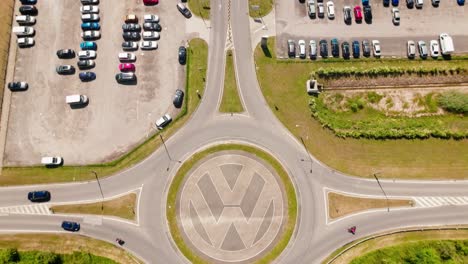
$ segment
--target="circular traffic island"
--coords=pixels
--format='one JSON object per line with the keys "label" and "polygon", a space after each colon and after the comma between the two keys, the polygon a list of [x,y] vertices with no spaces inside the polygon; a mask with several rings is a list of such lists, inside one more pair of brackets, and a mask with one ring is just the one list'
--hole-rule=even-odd
{"label": "circular traffic island", "polygon": [[239,145],[220,145],[195,154],[181,166],[170,187],[167,204],[167,217],[173,239],[182,253],[193,263],[237,263],[268,262],[276,258],[286,246],[293,233],[297,214],[297,203],[294,189],[289,177],[278,161],[268,154],[258,149],[249,146]]}

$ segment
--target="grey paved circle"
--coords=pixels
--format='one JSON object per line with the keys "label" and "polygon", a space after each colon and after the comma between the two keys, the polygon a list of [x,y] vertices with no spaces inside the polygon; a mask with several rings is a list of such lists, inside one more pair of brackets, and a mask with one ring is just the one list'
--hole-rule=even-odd
{"label": "grey paved circle", "polygon": [[260,258],[272,248],[281,236],[284,225],[287,221],[287,203],[283,186],[279,177],[270,165],[251,154],[240,151],[223,151],[208,156],[197,163],[187,175],[179,191],[176,206],[178,224],[185,241],[198,254],[211,262],[220,263],[240,263],[251,262]]}

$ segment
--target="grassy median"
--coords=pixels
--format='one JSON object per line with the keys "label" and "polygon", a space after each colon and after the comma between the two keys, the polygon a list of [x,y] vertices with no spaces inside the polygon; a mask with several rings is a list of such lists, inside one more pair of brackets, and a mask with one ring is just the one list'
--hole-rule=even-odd
{"label": "grassy median", "polygon": [[188,6],[192,13],[196,16],[200,17],[204,19],[210,19],[210,0],[191,0],[189,1],[188,2]]}
{"label": "grassy median", "polygon": [[[42,166],[18,167],[4,167],[0,179],[0,185],[17,185],[60,182],[82,181],[95,179],[94,171],[100,177],[105,177],[132,166],[143,160],[156,150],[161,144],[159,137],[159,133],[155,133],[137,147],[116,160],[102,164],[96,164],[84,166],[66,166],[54,168],[46,168]],[[166,139],[176,132],[179,128],[183,126],[198,106],[200,99],[196,91],[202,96],[205,86],[207,63],[208,48],[206,42],[201,39],[194,39],[189,42],[187,65],[186,92],[186,99],[182,110],[177,118],[167,127],[161,132]]]}
{"label": "grassy median", "polygon": [[229,50],[226,55],[225,78],[224,82],[224,86],[222,100],[220,106],[219,111],[225,113],[238,113],[244,111],[239,95],[238,91],[235,71],[234,62],[234,58],[233,54],[231,50]]}
{"label": "grassy median", "polygon": [[309,97],[305,91],[305,81],[309,78],[310,74],[320,68],[332,67],[349,67],[352,62],[353,67],[371,68],[376,66],[395,65],[400,66],[405,65],[423,67],[458,67],[467,67],[468,60],[437,61],[379,60],[374,59],[315,61],[296,60],[289,62],[277,61],[275,54],[275,39],[271,37],[268,41],[268,50],[271,54],[271,58],[265,56],[261,48],[257,47],[255,54],[257,69],[257,75],[261,89],[270,107],[277,117],[297,139],[303,138],[308,151],[327,165],[337,170],[353,175],[372,178],[372,174],[378,171],[381,178],[430,179],[468,179],[468,140],[445,140],[432,138],[423,140],[388,140],[346,139],[335,136],[330,130],[323,128],[321,124],[311,116],[311,112],[309,108]]}
{"label": "grassy median", "polygon": [[[273,8],[274,4],[274,0],[249,0],[249,15],[254,18],[263,17],[269,14]],[[258,10],[254,10],[251,6],[258,6]]]}

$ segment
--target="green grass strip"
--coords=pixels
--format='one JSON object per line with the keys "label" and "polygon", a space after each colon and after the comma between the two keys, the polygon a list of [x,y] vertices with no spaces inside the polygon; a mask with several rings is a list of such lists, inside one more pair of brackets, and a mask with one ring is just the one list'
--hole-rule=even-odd
{"label": "green grass strip", "polygon": [[219,111],[225,113],[238,113],[244,111],[239,95],[237,87],[233,55],[231,50],[229,50],[226,55],[225,77],[223,94],[222,101],[220,106]]}
{"label": "green grass strip", "polygon": [[[271,12],[273,8],[274,2],[273,0],[249,0],[249,14],[252,18],[256,18],[263,17],[267,15]],[[258,10],[254,10],[251,6],[258,6]]]}
{"label": "green grass strip", "polygon": [[210,19],[210,0],[192,0],[188,1],[188,6],[191,11],[194,15],[204,19]]}

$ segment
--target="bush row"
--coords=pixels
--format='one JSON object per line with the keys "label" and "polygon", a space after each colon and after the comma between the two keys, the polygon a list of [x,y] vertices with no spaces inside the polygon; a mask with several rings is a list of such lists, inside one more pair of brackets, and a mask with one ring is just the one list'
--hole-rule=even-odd
{"label": "bush row", "polygon": [[468,114],[468,94],[455,91],[449,91],[451,92],[442,93],[438,98],[438,102],[439,106],[446,110],[450,112],[464,114]]}
{"label": "bush row", "polygon": [[0,263],[7,263],[36,264],[38,263],[43,264],[81,263],[109,264],[116,263],[109,259],[103,257],[97,256],[84,252],[74,252],[71,254],[59,254],[51,252],[39,251],[34,251],[18,252],[18,250],[13,248],[9,248],[5,249],[0,249]]}
{"label": "bush row", "polygon": [[345,68],[320,68],[315,72],[315,76],[320,78],[329,79],[345,77],[395,77],[405,75],[417,74],[418,76],[435,75],[450,75],[466,73],[466,69],[461,67],[445,68],[414,68],[391,67],[386,66],[384,67],[378,67],[367,69],[362,69],[353,67]]}

